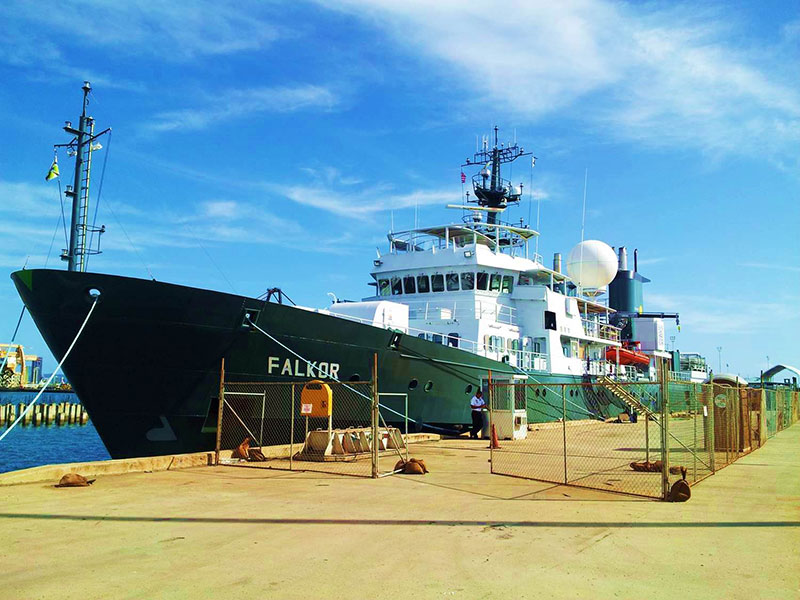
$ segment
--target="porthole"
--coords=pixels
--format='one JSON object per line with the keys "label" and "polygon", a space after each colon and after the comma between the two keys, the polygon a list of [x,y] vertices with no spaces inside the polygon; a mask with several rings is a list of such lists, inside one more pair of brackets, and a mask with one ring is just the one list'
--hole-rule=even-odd
{"label": "porthole", "polygon": [[90,288],[87,292],[91,299],[99,298],[101,294],[100,290],[96,288]]}
{"label": "porthole", "polygon": [[473,389],[473,386],[470,384],[468,384],[465,389],[465,394],[469,394],[472,393]]}
{"label": "porthole", "polygon": [[540,389],[537,388],[535,392],[535,394],[538,398],[540,395]]}
{"label": "porthole", "polygon": [[542,397],[545,397],[547,393],[547,391],[548,390],[544,389],[542,391]]}
{"label": "porthole", "polygon": [[570,390],[569,395],[571,396],[569,397],[574,397],[574,390]]}
{"label": "porthole", "polygon": [[411,379],[408,385],[408,389],[411,390],[415,389],[418,385],[418,381],[416,378],[412,378],[414,379]]}
{"label": "porthole", "polygon": [[434,385],[432,381],[428,381],[425,385],[424,387],[424,391],[426,392],[430,392],[432,390]]}
{"label": "porthole", "polygon": [[357,382],[361,381],[360,375],[357,373],[355,373],[349,377],[349,381],[352,382]]}

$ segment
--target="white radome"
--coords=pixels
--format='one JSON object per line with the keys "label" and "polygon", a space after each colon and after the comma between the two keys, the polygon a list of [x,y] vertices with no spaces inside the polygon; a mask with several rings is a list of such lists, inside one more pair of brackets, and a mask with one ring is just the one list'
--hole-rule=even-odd
{"label": "white radome", "polygon": [[567,259],[567,272],[570,278],[578,285],[585,288],[601,288],[609,284],[617,274],[617,258],[613,249],[604,242],[597,240],[587,240],[576,245],[570,252]]}

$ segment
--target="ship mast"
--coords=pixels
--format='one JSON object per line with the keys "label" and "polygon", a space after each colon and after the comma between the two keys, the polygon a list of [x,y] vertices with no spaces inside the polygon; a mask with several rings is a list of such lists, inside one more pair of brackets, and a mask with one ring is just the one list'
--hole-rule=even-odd
{"label": "ship mast", "polygon": [[510,163],[522,156],[532,155],[531,151],[527,152],[516,144],[498,144],[498,127],[494,126],[494,144],[492,148],[488,149],[488,140],[484,139],[482,149],[475,153],[473,160],[467,159],[462,167],[482,165],[481,171],[472,178],[474,194],[476,199],[468,202],[475,202],[488,211],[487,223],[494,225],[497,221],[497,213],[502,212],[511,204],[519,203],[522,193],[522,183],[518,189],[514,187],[510,181],[501,179],[501,164]]}
{"label": "ship mast", "polygon": [[[69,271],[86,271],[87,255],[100,254],[99,245],[100,235],[105,231],[104,227],[96,227],[89,224],[89,190],[92,152],[99,148],[99,144],[95,145],[94,141],[112,129],[108,128],[94,135],[94,119],[86,114],[92,85],[86,80],[82,88],[84,93],[82,109],[78,128],[73,128],[71,122],[67,121],[64,130],[75,137],[67,144],[55,144],[54,148],[67,148],[68,155],[75,157],[74,184],[66,187],[65,196],[70,199],[72,204],[69,243],[69,248],[62,253],[61,258],[67,262]],[[98,233],[97,248],[92,249],[87,241],[87,234]]]}

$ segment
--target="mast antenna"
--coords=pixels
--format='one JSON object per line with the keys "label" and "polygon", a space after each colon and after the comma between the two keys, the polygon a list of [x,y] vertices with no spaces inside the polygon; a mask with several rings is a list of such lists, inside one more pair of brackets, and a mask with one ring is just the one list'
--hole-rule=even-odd
{"label": "mast antenna", "polygon": [[[89,81],[84,81],[82,110],[77,130],[69,121],[62,129],[75,137],[67,144],[56,144],[53,148],[63,147],[67,149],[67,155],[75,157],[74,181],[72,186],[67,186],[65,194],[71,201],[72,205],[69,240],[69,246],[60,257],[68,263],[68,271],[86,271],[87,255],[99,254],[100,235],[105,231],[104,227],[98,228],[89,224],[89,190],[92,152],[101,148],[93,142],[112,129],[108,128],[98,133],[94,133],[94,118],[86,114],[92,89]],[[96,249],[91,248],[88,235],[98,233],[98,245]]]}

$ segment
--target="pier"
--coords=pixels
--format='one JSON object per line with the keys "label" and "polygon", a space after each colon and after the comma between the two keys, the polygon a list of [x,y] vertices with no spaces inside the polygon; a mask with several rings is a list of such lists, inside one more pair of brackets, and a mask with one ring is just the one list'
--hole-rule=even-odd
{"label": "pier", "polygon": [[[88,423],[89,417],[84,407],[80,403],[64,402],[47,404],[37,404],[24,417],[19,425],[26,426],[71,425],[84,425]],[[0,428],[10,426],[25,409],[27,405],[23,403],[15,404],[0,404]]]}
{"label": "pier", "polygon": [[[2,597],[104,598],[129,596],[166,598],[252,596],[298,599],[329,597],[335,589],[357,590],[364,598],[540,598],[543,593],[554,598],[796,598],[800,487],[796,457],[800,442],[800,424],[777,433],[765,446],[705,480],[684,504],[665,503],[597,491],[491,475],[486,468],[489,453],[484,440],[435,440],[412,445],[411,454],[425,459],[432,473],[372,480],[318,473],[206,466],[175,469],[187,459],[136,459],[138,472],[116,475],[92,474],[89,464],[75,470],[98,479],[91,487],[58,489],[40,479],[40,471],[31,470],[37,483],[23,484],[22,472],[0,476],[0,525],[5,533],[0,558],[5,565]],[[73,573],[76,565],[91,575],[70,586],[60,574]],[[20,556],[36,556],[35,570]],[[107,461],[121,468],[135,461]]]}

